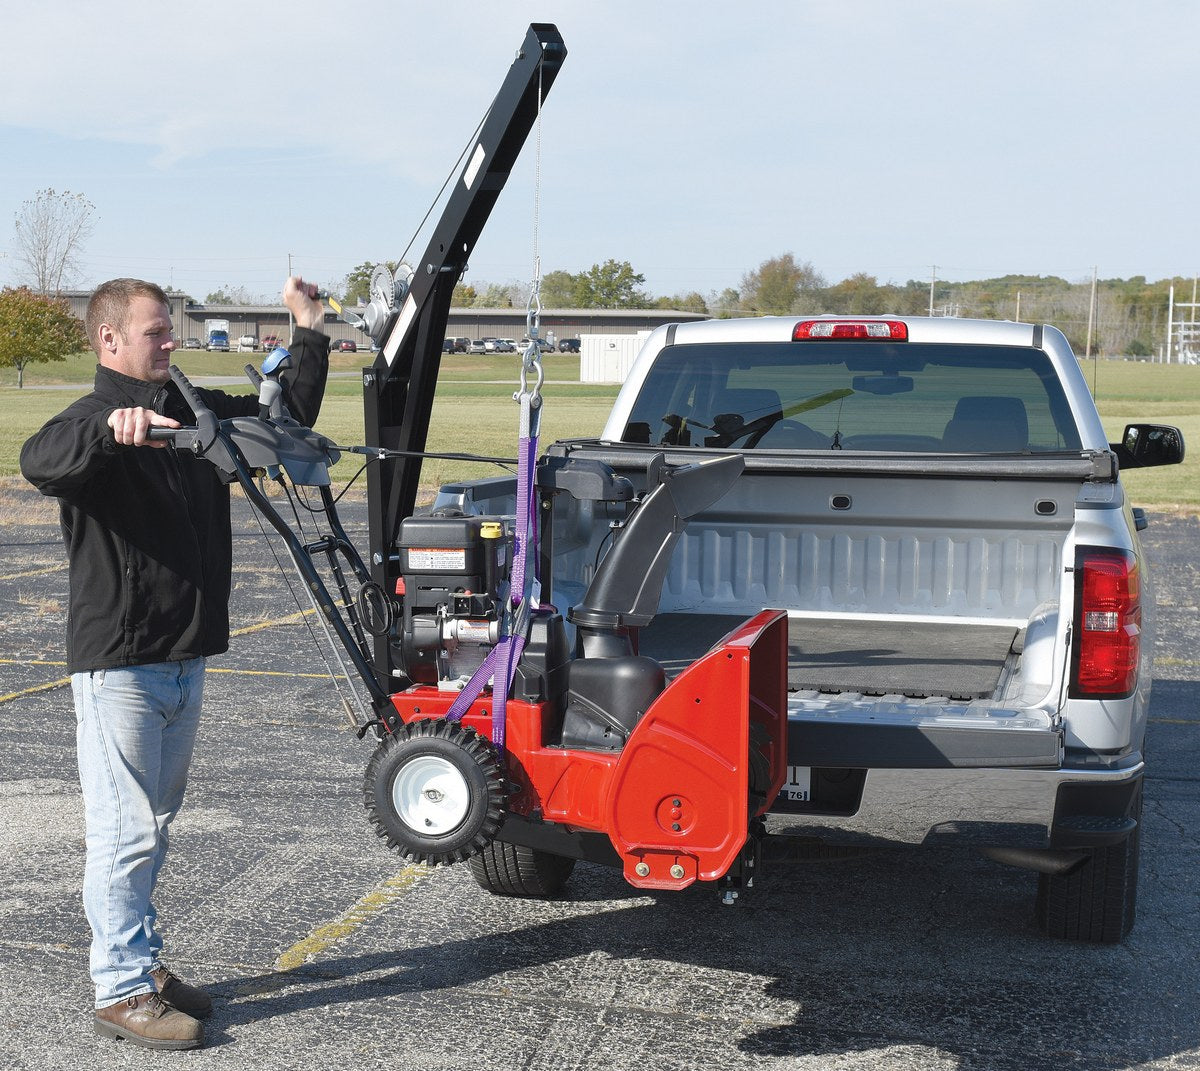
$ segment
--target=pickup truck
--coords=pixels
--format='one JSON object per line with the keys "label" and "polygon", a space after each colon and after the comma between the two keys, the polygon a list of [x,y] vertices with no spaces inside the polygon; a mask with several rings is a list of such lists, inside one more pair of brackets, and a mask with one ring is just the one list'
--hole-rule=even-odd
{"label": "pickup truck", "polygon": [[[543,569],[543,599],[564,609],[578,602],[639,499],[671,468],[719,454],[739,453],[745,468],[724,497],[691,519],[674,549],[655,620],[640,630],[639,649],[676,674],[742,621],[768,607],[788,613],[788,777],[766,818],[767,836],[790,836],[817,850],[884,845],[963,845],[1038,874],[1035,920],[1045,934],[1113,944],[1130,932],[1135,914],[1154,599],[1138,536],[1147,519],[1127,500],[1120,469],[1181,462],[1185,448],[1178,429],[1157,424],[1129,424],[1120,443],[1109,444],[1077,358],[1054,326],[944,318],[766,317],[666,325],[647,338],[598,438],[556,442],[541,461],[542,472],[569,459],[593,464],[634,485],[631,502],[555,493]],[[500,515],[513,513],[513,480],[501,478],[442,487],[434,511]]]}

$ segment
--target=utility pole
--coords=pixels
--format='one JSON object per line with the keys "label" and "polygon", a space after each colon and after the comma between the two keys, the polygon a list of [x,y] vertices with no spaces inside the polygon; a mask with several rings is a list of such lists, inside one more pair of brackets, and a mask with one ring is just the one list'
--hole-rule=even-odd
{"label": "utility pole", "polygon": [[[288,344],[291,345],[291,340],[294,334],[294,318],[289,305],[288,312],[289,325],[288,336]],[[288,253],[288,279],[292,278],[292,254]]]}
{"label": "utility pole", "polygon": [[928,314],[931,318],[934,313],[934,290],[936,282],[936,263],[932,267],[932,275],[930,287],[929,304]]}
{"label": "utility pole", "polygon": [[1167,364],[1171,363],[1173,318],[1174,312],[1174,286],[1172,282],[1169,289],[1166,345],[1165,360]]}
{"label": "utility pole", "polygon": [[1091,352],[1093,331],[1093,324],[1096,302],[1097,271],[1097,267],[1094,265],[1091,284],[1091,288],[1088,315],[1087,338],[1085,350],[1085,356],[1091,356]]}

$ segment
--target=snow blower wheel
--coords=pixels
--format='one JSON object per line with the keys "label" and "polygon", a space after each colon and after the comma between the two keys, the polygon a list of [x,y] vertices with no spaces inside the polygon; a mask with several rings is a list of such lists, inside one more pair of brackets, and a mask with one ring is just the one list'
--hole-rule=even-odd
{"label": "snow blower wheel", "polygon": [[469,727],[442,719],[425,719],[410,723],[382,742],[368,764],[364,785],[366,810],[378,836],[404,857],[414,861],[437,865],[463,861],[483,851],[493,840],[504,812],[504,779],[497,754],[491,742]]}

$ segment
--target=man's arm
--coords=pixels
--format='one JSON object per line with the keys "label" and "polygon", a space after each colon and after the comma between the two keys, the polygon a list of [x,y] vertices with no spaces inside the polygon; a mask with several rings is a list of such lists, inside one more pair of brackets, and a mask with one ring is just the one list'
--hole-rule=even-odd
{"label": "man's arm", "polygon": [[286,403],[295,420],[311,428],[317,421],[327,380],[330,340],[322,331],[326,307],[318,297],[318,287],[298,277],[287,279],[283,289],[283,297],[295,320],[296,330],[289,348],[293,359],[293,367],[280,376],[286,390]]}
{"label": "man's arm", "polygon": [[179,427],[178,422],[143,408],[87,407],[85,399],[53,418],[24,444],[20,457],[21,473],[46,496],[70,497],[84,487],[106,467],[119,449],[129,446],[165,447],[166,442],[147,442],[147,436],[150,426]]}
{"label": "man's arm", "polygon": [[[279,376],[284,389],[284,401],[293,418],[307,427],[312,427],[318,417],[327,379],[330,339],[319,330],[324,321],[325,307],[316,296],[318,287],[298,277],[288,279],[282,294],[296,322],[296,329],[288,349],[294,365]],[[258,414],[257,396],[248,394],[230,394],[220,390],[199,388],[200,394],[219,419],[241,416],[254,416]]]}

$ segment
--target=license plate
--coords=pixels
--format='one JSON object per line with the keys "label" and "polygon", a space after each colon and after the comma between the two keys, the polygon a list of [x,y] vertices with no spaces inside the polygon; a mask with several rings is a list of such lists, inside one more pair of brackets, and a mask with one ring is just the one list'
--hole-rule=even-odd
{"label": "license plate", "polygon": [[801,802],[809,802],[811,798],[811,767],[801,766],[788,766],[786,779],[781,794],[786,800]]}

